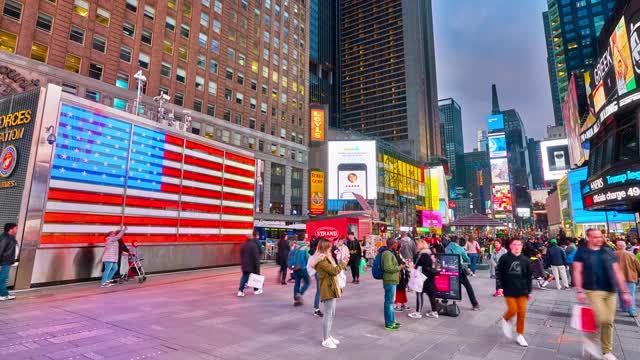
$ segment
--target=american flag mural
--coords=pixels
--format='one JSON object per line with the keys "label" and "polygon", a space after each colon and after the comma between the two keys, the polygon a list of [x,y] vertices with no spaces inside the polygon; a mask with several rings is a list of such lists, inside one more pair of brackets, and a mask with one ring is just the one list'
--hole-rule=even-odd
{"label": "american flag mural", "polygon": [[124,240],[145,243],[204,242],[236,242],[246,239],[253,226],[253,212],[255,177],[255,160],[249,157],[168,134],[161,131],[131,124],[90,110],[63,104],[61,111],[41,240],[41,245],[103,243],[105,234],[123,224],[130,228]]}

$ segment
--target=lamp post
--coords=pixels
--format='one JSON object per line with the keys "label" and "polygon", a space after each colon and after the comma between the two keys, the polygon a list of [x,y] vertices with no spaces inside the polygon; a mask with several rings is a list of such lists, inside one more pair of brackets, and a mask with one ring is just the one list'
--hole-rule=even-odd
{"label": "lamp post", "polygon": [[135,104],[135,110],[134,114],[137,115],[139,114],[139,108],[140,100],[142,92],[142,88],[144,84],[147,80],[145,76],[143,74],[141,70],[139,70],[134,76],[135,81],[136,79],[137,85],[137,92]]}

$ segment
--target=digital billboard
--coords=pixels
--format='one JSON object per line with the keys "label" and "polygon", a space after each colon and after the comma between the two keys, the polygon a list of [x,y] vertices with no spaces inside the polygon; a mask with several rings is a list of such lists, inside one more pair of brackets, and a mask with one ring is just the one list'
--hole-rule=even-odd
{"label": "digital billboard", "polygon": [[542,157],[543,173],[544,180],[558,180],[564,176],[570,168],[569,150],[568,139],[557,139],[553,140],[542,141],[540,145]]}
{"label": "digital billboard", "polygon": [[506,138],[504,133],[497,135],[488,137],[488,145],[490,156],[491,158],[502,157],[507,157],[507,151]]}
{"label": "digital billboard", "polygon": [[510,185],[492,185],[492,192],[493,208],[495,212],[508,212],[512,211],[512,197]]}
{"label": "digital billboard", "polygon": [[634,214],[628,214],[618,213],[614,211],[591,211],[585,210],[582,197],[582,188],[581,184],[587,179],[587,167],[571,170],[568,174],[568,179],[570,190],[571,206],[573,222],[577,224],[594,223],[603,223],[608,221],[624,221],[633,222],[635,218]]}
{"label": "digital billboard", "polygon": [[507,158],[499,158],[497,159],[491,159],[490,161],[491,167],[491,171],[492,183],[496,184],[497,183],[508,183],[510,180],[509,173],[508,162]]}
{"label": "digital billboard", "polygon": [[325,141],[326,113],[326,106],[322,105],[312,104],[310,107],[310,142],[320,143]]}
{"label": "digital billboard", "polygon": [[569,146],[569,163],[579,166],[586,160],[586,151],[582,148],[580,139],[581,123],[578,106],[575,74],[572,74],[564,101],[562,105],[564,123]]}
{"label": "digital billboard", "polygon": [[367,199],[376,199],[377,195],[376,141],[330,141],[328,144],[328,179],[329,199],[334,200],[350,200],[355,199],[354,193],[361,195]]}
{"label": "digital billboard", "polygon": [[502,114],[499,114],[495,115],[489,115],[487,118],[487,122],[488,130],[491,131],[500,130],[504,129],[504,118]]}
{"label": "digital billboard", "polygon": [[324,214],[325,208],[325,173],[320,170],[310,170],[310,182],[309,193],[310,197],[309,210],[310,215],[320,215]]}

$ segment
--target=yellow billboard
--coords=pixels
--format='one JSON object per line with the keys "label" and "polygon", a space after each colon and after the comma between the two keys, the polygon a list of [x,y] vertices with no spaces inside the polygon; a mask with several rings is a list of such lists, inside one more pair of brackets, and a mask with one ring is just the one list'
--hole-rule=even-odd
{"label": "yellow billboard", "polygon": [[320,215],[324,214],[325,210],[325,172],[318,170],[310,170],[310,180],[309,195],[310,193],[309,211],[310,215]]}

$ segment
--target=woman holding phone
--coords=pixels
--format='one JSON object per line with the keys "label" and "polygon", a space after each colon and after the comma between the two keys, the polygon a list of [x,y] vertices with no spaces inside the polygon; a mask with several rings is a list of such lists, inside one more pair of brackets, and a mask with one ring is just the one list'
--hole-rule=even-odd
{"label": "woman holding phone", "polygon": [[323,339],[322,346],[328,348],[335,349],[340,342],[331,336],[331,329],[333,320],[335,313],[336,301],[341,295],[341,290],[337,278],[338,274],[346,268],[349,261],[349,252],[344,253],[339,247],[337,257],[341,259],[341,263],[337,264],[333,256],[331,242],[324,238],[319,240],[317,250],[318,260],[315,266],[319,281],[320,291],[320,299],[324,307],[323,326]]}

